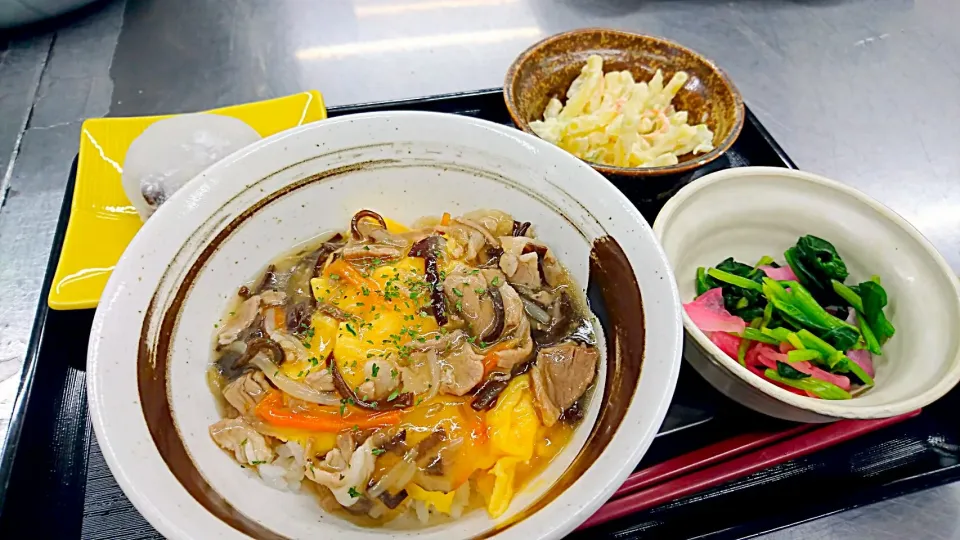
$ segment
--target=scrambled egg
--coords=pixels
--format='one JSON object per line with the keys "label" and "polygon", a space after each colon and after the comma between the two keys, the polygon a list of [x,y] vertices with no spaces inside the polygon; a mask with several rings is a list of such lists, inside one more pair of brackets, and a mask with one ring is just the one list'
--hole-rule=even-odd
{"label": "scrambled egg", "polygon": [[522,462],[528,462],[533,458],[539,430],[542,426],[534,405],[529,375],[522,375],[513,379],[500,396],[496,405],[487,415],[488,431],[492,449],[500,457],[490,472],[495,478],[487,508],[491,517],[498,517],[506,511],[513,497],[517,465]]}
{"label": "scrambled egg", "polygon": [[441,512],[449,514],[456,493],[452,491],[446,493],[437,491],[429,491],[425,490],[416,484],[412,483],[407,486],[408,494],[411,498],[425,502],[429,508],[431,506]]}
{"label": "scrambled egg", "polygon": [[[376,267],[367,272],[356,269],[345,275],[338,273],[336,265],[330,265],[323,275],[310,281],[316,298],[355,317],[354,321],[340,322],[337,328],[332,351],[342,374],[348,384],[355,387],[365,382],[363,367],[369,358],[379,357],[399,361],[412,340],[423,341],[437,337],[437,324],[428,309],[429,301],[428,285],[424,279],[423,259],[408,257],[391,264]],[[315,320],[314,335],[326,336],[327,322],[318,327]]]}
{"label": "scrambled egg", "polygon": [[513,379],[500,396],[495,407],[487,415],[487,421],[492,448],[501,455],[517,457],[522,461],[529,461],[533,456],[538,429],[541,425],[534,405],[529,375],[522,375]]}

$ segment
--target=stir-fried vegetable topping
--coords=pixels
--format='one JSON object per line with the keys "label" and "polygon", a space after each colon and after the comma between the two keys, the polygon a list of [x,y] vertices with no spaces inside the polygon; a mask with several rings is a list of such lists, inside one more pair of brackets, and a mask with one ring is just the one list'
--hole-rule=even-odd
{"label": "stir-fried vegetable topping", "polygon": [[[535,238],[535,226],[497,210],[481,210],[458,216],[424,217],[411,230],[369,209],[354,214],[349,230],[279,259],[244,286],[217,326],[208,381],[222,401],[223,418],[210,427],[211,438],[243,467],[254,470],[266,484],[281,490],[299,490],[303,482],[316,491],[322,506],[366,526],[412,519],[424,526],[483,507],[492,518],[508,512],[516,492],[542,472],[572,436],[574,427],[585,414],[588,391],[594,384],[600,357],[584,297],[549,247]],[[724,303],[718,288],[710,302]],[[756,279],[753,295],[759,295],[763,281]],[[728,323],[741,320],[728,314]]]}
{"label": "stir-fried vegetable topping", "polygon": [[855,286],[844,285],[850,271],[831,242],[807,234],[783,254],[787,266],[780,266],[766,255],[752,266],[728,258],[711,268],[698,268],[696,275],[697,299],[684,305],[689,318],[724,352],[754,373],[781,387],[803,395],[825,399],[851,399],[851,382],[857,384],[856,393],[874,385],[874,367],[871,355],[882,355],[882,347],[896,332],[883,310],[889,301],[877,275]]}

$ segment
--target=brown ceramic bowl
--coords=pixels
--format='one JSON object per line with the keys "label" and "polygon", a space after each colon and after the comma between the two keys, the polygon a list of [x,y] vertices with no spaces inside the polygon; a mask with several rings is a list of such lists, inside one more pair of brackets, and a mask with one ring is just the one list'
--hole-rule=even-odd
{"label": "brown ceramic bowl", "polygon": [[713,63],[695,52],[676,43],[661,38],[607,29],[593,28],[576,30],[547,38],[524,51],[509,68],[504,85],[504,96],[509,113],[517,127],[535,135],[528,123],[541,118],[550,97],[562,98],[591,55],[600,55],[604,61],[604,71],[629,70],[637,81],[649,81],[658,69],[663,70],[665,82],[681,69],[691,76],[672,102],[675,108],[689,112],[690,124],[704,122],[714,133],[714,150],[704,154],[681,156],[677,165],[629,168],[589,163],[605,176],[642,181],[649,178],[688,173],[713,161],[727,151],[737,138],[744,123],[745,113],[742,97],[728,77]]}

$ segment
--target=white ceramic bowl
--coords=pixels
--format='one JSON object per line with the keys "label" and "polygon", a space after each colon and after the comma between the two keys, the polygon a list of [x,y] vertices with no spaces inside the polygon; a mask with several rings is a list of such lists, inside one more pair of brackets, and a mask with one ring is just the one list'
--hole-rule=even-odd
{"label": "white ceramic bowl", "polygon": [[858,283],[877,273],[890,299],[885,312],[897,330],[895,335],[884,347],[884,356],[875,357],[876,386],[861,396],[845,401],[829,401],[799,396],[778,388],[754,375],[712,343],[684,312],[686,358],[700,374],[725,395],[756,411],[784,419],[805,422],[827,422],[842,418],[867,419],[895,416],[924,407],[947,393],[960,379],[960,290],[957,278],[943,258],[920,233],[896,213],[855,189],[813,174],[780,168],[755,167],[730,169],[707,175],[680,190],[661,211],[653,227],[675,271],[682,303],[695,298],[695,273],[698,266],[713,266],[731,255],[739,261],[754,261],[767,254],[783,264],[783,252],[805,234],[813,234],[832,242],[850,270],[849,282]]}
{"label": "white ceramic bowl", "polygon": [[[598,173],[566,152],[522,132],[476,119],[429,113],[399,112],[356,115],[306,125],[258,142],[215,165],[190,182],[155,213],[131,243],[109,281],[94,320],[88,355],[88,379],[94,429],[112,472],[137,509],[165,536],[179,538],[236,538],[245,533],[259,537],[360,539],[414,537],[421,539],[488,537],[524,539],[561,537],[589,517],[623,481],[645,453],[668,409],[679,370],[682,329],[677,291],[664,254],[638,211]],[[417,531],[363,529],[321,510],[310,495],[273,491],[214,445],[206,428],[219,418],[204,376],[214,324],[239,284],[255,275],[269,260],[323,231],[343,230],[354,212],[366,207],[403,222],[448,211],[455,214],[482,207],[498,208],[536,224],[539,237],[555,249],[578,283],[605,291],[602,302],[591,296],[607,360],[601,367],[598,389],[573,440],[539,477],[518,493],[506,514],[495,522],[477,510],[452,523]],[[619,242],[624,257],[601,257],[602,264],[591,263],[591,251],[609,254]]]}

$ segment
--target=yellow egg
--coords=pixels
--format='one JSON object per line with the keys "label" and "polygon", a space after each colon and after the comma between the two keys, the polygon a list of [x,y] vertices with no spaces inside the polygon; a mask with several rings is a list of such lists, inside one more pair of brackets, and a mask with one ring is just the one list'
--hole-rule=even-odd
{"label": "yellow egg", "polygon": [[363,367],[367,360],[376,357],[386,357],[396,362],[402,362],[412,341],[423,341],[438,329],[435,320],[428,312],[429,296],[424,279],[424,263],[422,259],[407,257],[394,263],[369,269],[339,267],[344,276],[329,271],[310,282],[317,299],[354,316],[353,320],[340,322],[337,330],[333,352],[346,383],[354,389],[365,381]]}
{"label": "yellow egg", "polygon": [[549,461],[568,443],[573,434],[573,428],[565,423],[558,423],[550,428],[541,427],[537,437],[536,454],[538,458]]}
{"label": "yellow egg", "polygon": [[338,322],[333,318],[317,312],[311,318],[311,329],[303,339],[303,344],[314,356],[308,360],[285,362],[281,367],[281,371],[289,377],[297,379],[303,378],[312,371],[316,371],[325,367],[327,358],[334,349],[338,328]]}
{"label": "yellow egg", "polygon": [[513,379],[501,395],[496,405],[487,415],[491,444],[494,450],[505,456],[513,456],[527,462],[533,457],[538,431],[541,425],[538,415],[534,406],[529,375],[522,375]]}
{"label": "yellow egg", "polygon": [[402,224],[391,219],[383,216],[384,221],[386,224],[388,232],[396,234],[404,233],[409,231],[410,229]]}
{"label": "yellow egg", "polygon": [[490,516],[494,518],[499,517],[507,510],[514,495],[514,481],[516,474],[516,469],[518,464],[521,460],[514,457],[505,457],[498,460],[490,472],[495,478],[493,489],[489,501],[487,509]]}
{"label": "yellow egg", "polygon": [[416,500],[422,501],[426,503],[428,508],[432,506],[441,512],[449,514],[455,494],[453,491],[446,493],[435,491],[429,491],[425,490],[416,484],[408,484],[406,488],[410,497]]}

